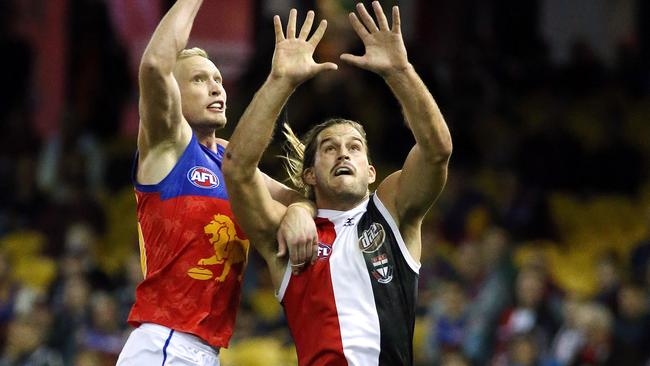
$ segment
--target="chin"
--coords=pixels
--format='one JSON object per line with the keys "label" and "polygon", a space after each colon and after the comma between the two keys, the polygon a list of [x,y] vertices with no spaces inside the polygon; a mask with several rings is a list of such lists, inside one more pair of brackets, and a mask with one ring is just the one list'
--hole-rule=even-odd
{"label": "chin", "polygon": [[224,128],[227,123],[227,120],[225,116],[221,117],[223,118],[214,118],[209,120],[205,120],[199,123],[194,124],[195,127],[218,129]]}
{"label": "chin", "polygon": [[225,126],[227,122],[227,118],[225,114],[222,114],[218,116],[214,121],[219,127],[223,127]]}
{"label": "chin", "polygon": [[226,118],[224,116],[223,120],[217,121],[216,126],[216,128],[221,129],[219,128],[224,128],[226,126],[227,122]]}
{"label": "chin", "polygon": [[367,190],[354,189],[355,188],[349,187],[347,189],[337,190],[336,195],[343,201],[351,202],[358,201],[364,198],[367,192]]}

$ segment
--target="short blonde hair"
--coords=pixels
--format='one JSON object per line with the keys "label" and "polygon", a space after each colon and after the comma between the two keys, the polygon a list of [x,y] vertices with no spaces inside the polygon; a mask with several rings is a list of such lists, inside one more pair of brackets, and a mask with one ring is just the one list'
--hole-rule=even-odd
{"label": "short blonde hair", "polygon": [[190,57],[197,56],[203,57],[207,59],[209,59],[208,53],[203,49],[198,47],[192,47],[194,48],[184,49],[177,53],[177,60],[185,59]]}

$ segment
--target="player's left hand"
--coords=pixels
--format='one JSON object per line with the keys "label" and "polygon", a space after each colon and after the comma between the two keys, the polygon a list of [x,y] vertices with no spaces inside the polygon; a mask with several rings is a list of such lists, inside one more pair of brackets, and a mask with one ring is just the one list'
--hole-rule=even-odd
{"label": "player's left hand", "polygon": [[362,56],[357,56],[346,53],[339,56],[342,60],[356,66],[376,73],[383,77],[388,77],[394,72],[401,72],[410,66],[401,31],[399,9],[396,5],[392,9],[392,24],[389,28],[388,21],[379,2],[374,0],[372,5],[376,18],[376,23],[361,2],[356,7],[358,17],[354,12],[349,14],[349,19],[353,28],[364,44],[366,53]]}
{"label": "player's left hand", "polygon": [[289,206],[281,223],[277,233],[277,238],[279,246],[277,256],[281,257],[285,256],[288,249],[290,259],[288,264],[294,274],[298,273],[315,260],[317,252],[318,236],[316,227],[311,210],[303,206],[304,202],[300,204],[294,204]]}

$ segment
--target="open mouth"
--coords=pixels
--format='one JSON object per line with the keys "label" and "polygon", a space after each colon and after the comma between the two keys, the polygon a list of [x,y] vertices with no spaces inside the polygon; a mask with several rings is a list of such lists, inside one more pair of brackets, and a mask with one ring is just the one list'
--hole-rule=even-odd
{"label": "open mouth", "polygon": [[334,176],[350,175],[354,175],[353,174],[352,170],[348,167],[344,166],[340,166],[334,170]]}
{"label": "open mouth", "polygon": [[206,108],[213,110],[219,111],[223,111],[224,109],[224,102],[222,101],[216,101],[212,103]]}

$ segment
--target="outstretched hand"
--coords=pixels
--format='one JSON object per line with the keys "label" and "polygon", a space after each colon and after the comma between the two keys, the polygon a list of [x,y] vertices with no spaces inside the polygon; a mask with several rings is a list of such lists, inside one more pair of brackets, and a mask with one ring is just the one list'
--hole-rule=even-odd
{"label": "outstretched hand", "polygon": [[401,71],[409,66],[406,50],[401,32],[399,9],[396,5],[392,9],[392,24],[389,28],[388,21],[381,6],[378,1],[373,1],[372,5],[377,21],[373,20],[363,4],[359,3],[356,7],[359,17],[354,13],[350,13],[349,18],[353,28],[364,44],[366,53],[362,56],[357,56],[345,53],[340,56],[341,59],[353,65],[376,73],[385,77],[396,71]]}
{"label": "outstretched hand", "polygon": [[290,82],[292,86],[296,86],[325,70],[335,70],[339,67],[332,62],[316,63],[313,58],[313,54],[315,49],[322,38],[327,27],[327,20],[322,20],[310,39],[309,37],[314,19],[314,11],[309,11],[297,38],[296,37],[296,31],[297,13],[296,9],[291,9],[287,26],[287,31],[286,38],[283,32],[281,21],[278,15],[274,16],[275,42],[275,48],[272,63],[271,77],[278,78],[285,78]]}

